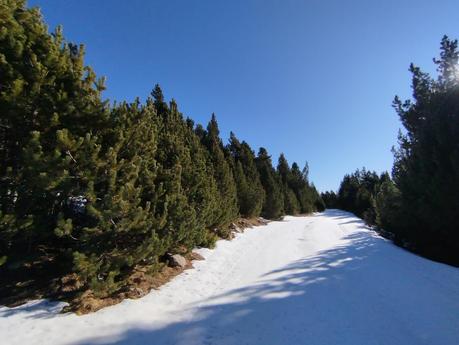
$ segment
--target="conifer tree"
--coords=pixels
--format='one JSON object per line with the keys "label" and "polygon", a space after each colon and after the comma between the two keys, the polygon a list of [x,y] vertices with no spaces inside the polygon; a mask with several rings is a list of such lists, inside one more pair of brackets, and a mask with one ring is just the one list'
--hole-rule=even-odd
{"label": "conifer tree", "polygon": [[240,210],[240,214],[246,217],[254,217],[260,215],[265,196],[265,192],[261,183],[258,171],[255,162],[255,154],[246,142],[240,142],[232,132],[230,135],[230,143],[228,147],[233,159],[233,172],[235,179],[237,188],[238,200]]}
{"label": "conifer tree", "polygon": [[[69,273],[76,277],[82,291],[90,290],[98,297],[105,297],[126,288],[129,275],[139,266],[153,270],[158,268],[166,253],[185,250],[200,245],[211,246],[218,236],[229,236],[226,226],[240,214],[250,218],[262,214],[270,218],[279,218],[283,213],[284,197],[292,214],[303,209],[298,200],[301,190],[293,186],[294,179],[287,162],[287,178],[283,180],[280,173],[275,171],[266,150],[261,149],[257,158],[247,142],[240,142],[232,133],[230,144],[224,147],[220,138],[217,121],[214,115],[206,129],[183,116],[174,100],[167,103],[159,85],[155,85],[150,97],[143,105],[138,99],[131,103],[110,104],[100,98],[105,87],[103,78],[98,79],[90,67],[84,65],[84,46],[65,42],[61,27],[50,36],[38,9],[27,9],[21,0],[0,1],[0,160],[0,275],[6,277],[33,263],[54,282]],[[298,185],[310,187],[314,199],[315,188],[295,169]],[[22,278],[31,278],[27,270]]]}
{"label": "conifer tree", "polygon": [[376,206],[376,198],[381,189],[381,185],[386,182],[390,181],[390,176],[386,173],[384,173],[379,176],[374,172],[368,171],[364,168],[361,170],[357,169],[353,174],[345,175],[340,186],[337,197],[337,203],[340,208],[354,213],[365,220],[367,224],[372,225],[376,224],[377,213]]}
{"label": "conifer tree", "polygon": [[324,211],[326,207],[325,203],[320,194],[316,188],[314,184],[311,184],[310,188],[312,192],[312,196],[313,202],[314,203],[313,210],[316,211],[322,212]]}
{"label": "conifer tree", "polygon": [[[166,242],[161,240],[158,231],[163,227],[167,209],[158,210],[157,200],[161,192],[161,186],[157,186],[155,181],[158,169],[154,156],[157,148],[157,125],[155,109],[151,103],[142,107],[138,100],[131,104],[123,103],[113,109],[111,128],[105,139],[107,143],[114,143],[110,147],[99,152],[99,157],[79,156],[75,158],[88,165],[87,171],[91,171],[92,182],[85,196],[86,206],[75,220],[74,210],[68,219],[63,213],[55,231],[58,236],[65,238],[72,238],[78,241],[73,254],[74,266],[82,281],[86,281],[91,289],[101,297],[117,290],[123,282],[124,275],[128,274],[135,265],[139,263],[153,265],[157,264],[158,256],[165,252]],[[94,165],[94,158],[101,163]]]}
{"label": "conifer tree", "polygon": [[291,188],[294,192],[299,203],[301,213],[309,213],[315,211],[315,202],[316,196],[313,191],[309,184],[308,177],[309,169],[306,163],[306,165],[302,172],[297,163],[293,162],[290,174],[290,180],[289,184]]}
{"label": "conifer tree", "polygon": [[196,216],[196,211],[189,202],[183,186],[184,179],[183,174],[183,165],[190,161],[185,159],[189,155],[189,151],[186,147],[183,141],[183,129],[180,116],[176,110],[171,111],[165,101],[159,85],[156,85],[152,93],[153,101],[159,120],[159,126],[158,149],[155,157],[158,163],[158,182],[164,190],[164,192],[158,201],[159,205],[163,212],[167,212],[164,226],[161,230],[161,235],[167,242],[169,247],[177,246],[181,244],[189,245],[192,242],[193,234],[198,226]]}
{"label": "conifer tree", "polygon": [[457,216],[459,209],[459,154],[456,148],[459,136],[459,59],[458,42],[444,36],[441,42],[439,59],[433,59],[437,67],[438,76],[435,80],[411,63],[410,68],[412,78],[413,100],[402,102],[397,96],[394,101],[394,106],[407,133],[399,135],[399,148],[395,152],[395,161],[393,171],[395,184],[400,193],[400,205],[403,216],[399,219],[398,224],[392,231],[411,244],[413,248],[429,256],[459,265],[459,236]]}
{"label": "conifer tree", "polygon": [[292,176],[290,167],[284,155],[285,154],[281,154],[278,160],[277,171],[281,179],[284,198],[284,210],[286,214],[293,215],[300,213],[301,206],[295,193],[291,188],[292,182]]}
{"label": "conifer tree", "polygon": [[37,257],[44,251],[51,257],[62,254],[63,248],[56,245],[59,241],[54,229],[62,223],[62,215],[72,200],[86,194],[92,182],[83,162],[76,159],[80,156],[97,157],[101,132],[107,127],[109,112],[107,105],[101,101],[100,94],[104,89],[103,79],[97,79],[93,71],[83,63],[84,47],[71,44],[64,41],[61,27],[57,28],[53,35],[49,35],[38,9],[26,9],[24,1],[1,2],[0,33],[0,73],[3,77],[0,95],[0,125],[2,132],[0,175],[1,184],[0,191],[0,249],[8,258],[9,264],[13,264],[15,260]]}
{"label": "conifer tree", "polygon": [[[375,222],[378,227],[387,233],[400,228],[399,223],[403,217],[400,211],[400,192],[387,173],[382,176],[380,187],[375,197],[375,211],[376,213]],[[404,236],[400,232],[398,235],[397,241]]]}
{"label": "conifer tree", "polygon": [[236,185],[231,168],[225,156],[223,149],[223,144],[219,136],[219,130],[217,120],[213,113],[212,117],[207,127],[207,131],[203,131],[202,127],[198,126],[195,131],[209,152],[210,160],[213,167],[213,175],[217,184],[218,192],[218,200],[217,213],[215,223],[211,226],[216,226],[219,231],[219,235],[226,238],[229,234],[226,226],[232,221],[238,217],[239,209],[237,199],[237,192]]}
{"label": "conifer tree", "polygon": [[[213,176],[213,169],[208,163],[206,150],[201,143],[199,138],[189,126],[179,111],[175,101],[171,101],[169,107],[165,104],[160,87],[157,84],[152,94],[154,98],[154,103],[161,121],[160,132],[160,141],[157,158],[162,168],[161,179],[167,181],[164,186],[169,186],[171,190],[165,192],[168,203],[175,213],[170,220],[172,225],[167,226],[172,236],[174,245],[184,245],[189,248],[204,241],[207,237],[206,229],[210,228],[215,222],[218,207],[216,197],[217,193],[217,185]],[[171,184],[171,179],[176,181]]]}
{"label": "conifer tree", "polygon": [[327,191],[322,193],[321,192],[321,197],[324,202],[326,208],[328,209],[332,209],[339,208],[337,197],[336,193],[333,191]]}
{"label": "conifer tree", "polygon": [[265,148],[260,148],[256,159],[256,163],[260,177],[261,182],[265,191],[266,197],[263,204],[262,213],[263,217],[270,219],[278,219],[283,215],[284,209],[284,199],[282,191],[282,184],[279,176],[273,167],[272,164],[271,158]]}

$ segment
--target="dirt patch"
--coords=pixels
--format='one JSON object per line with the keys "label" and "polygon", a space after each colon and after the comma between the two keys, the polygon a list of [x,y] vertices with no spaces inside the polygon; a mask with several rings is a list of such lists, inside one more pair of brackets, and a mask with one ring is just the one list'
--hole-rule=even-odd
{"label": "dirt patch", "polygon": [[97,298],[91,290],[88,290],[81,295],[69,301],[69,306],[63,309],[63,312],[74,312],[79,315],[87,314],[101,309],[105,307],[117,304],[126,299],[137,299],[142,297],[149,293],[152,289],[157,289],[181,273],[185,270],[193,268],[191,260],[196,259],[203,260],[203,257],[196,253],[188,253],[186,256],[187,264],[183,268],[179,266],[171,267],[163,264],[159,271],[153,274],[149,272],[148,267],[136,267],[133,272],[128,278],[125,286],[117,292],[106,298]]}
{"label": "dirt patch", "polygon": [[302,213],[296,216],[301,217],[305,217],[314,216],[314,212],[309,212],[311,213]]}
{"label": "dirt patch", "polygon": [[195,252],[192,252],[185,256],[187,259],[191,261],[194,260],[201,261],[206,259],[201,255],[200,254]]}
{"label": "dirt patch", "polygon": [[241,218],[230,224],[230,229],[235,230],[241,232],[246,229],[249,228],[253,228],[254,226],[258,226],[265,225],[269,223],[269,221],[265,219],[260,217],[255,217],[257,218]]}

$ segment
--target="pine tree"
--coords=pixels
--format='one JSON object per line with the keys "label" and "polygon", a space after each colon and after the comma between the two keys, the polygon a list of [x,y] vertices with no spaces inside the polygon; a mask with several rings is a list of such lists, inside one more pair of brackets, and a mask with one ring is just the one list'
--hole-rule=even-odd
{"label": "pine tree", "polygon": [[281,179],[284,198],[284,210],[286,214],[293,215],[297,214],[301,211],[301,206],[295,193],[291,188],[292,182],[292,176],[290,167],[284,155],[285,154],[281,154],[278,160],[277,171]]}
{"label": "pine tree", "polygon": [[341,183],[337,196],[334,196],[333,202],[335,206],[351,212],[364,219],[367,224],[372,225],[380,223],[378,219],[377,199],[383,200],[385,196],[379,195],[387,188],[381,185],[393,183],[392,182],[388,173],[384,173],[379,176],[374,172],[368,171],[364,168],[360,170],[358,168],[353,174],[345,175]]}
{"label": "pine tree", "polygon": [[[174,209],[172,218],[167,220],[172,224],[166,226],[172,235],[172,243],[176,246],[183,245],[189,248],[202,243],[208,238],[207,231],[216,221],[218,209],[217,196],[217,185],[213,176],[213,170],[208,161],[208,155],[198,136],[185,120],[179,111],[175,101],[171,101],[169,107],[164,103],[161,89],[157,84],[152,94],[157,112],[162,122],[160,129],[160,141],[157,158],[162,167],[161,178],[168,182],[164,186],[169,186],[171,190],[166,190],[166,197],[169,203],[173,203],[169,207]],[[177,180],[170,184],[171,180]]]}
{"label": "pine tree", "polygon": [[[375,198],[375,207],[376,215],[375,220],[376,224],[379,228],[387,233],[392,230],[400,228],[399,223],[402,218],[402,214],[400,214],[400,192],[387,173],[382,175],[381,184]],[[395,239],[396,241],[404,237],[400,232]]]}
{"label": "pine tree", "polygon": [[260,180],[265,191],[266,197],[263,204],[262,213],[263,217],[270,219],[278,219],[282,217],[284,210],[284,198],[282,192],[282,184],[279,176],[273,167],[272,164],[271,158],[265,148],[260,148],[256,161],[257,168],[260,176]]}
{"label": "pine tree", "polygon": [[217,213],[213,227],[217,227],[220,236],[225,237],[229,237],[229,231],[227,227],[229,223],[237,218],[239,210],[236,185],[231,168],[225,156],[223,149],[223,144],[219,136],[219,130],[217,120],[213,113],[212,117],[207,127],[207,132],[202,127],[198,126],[195,131],[208,151],[213,168],[213,175],[217,184],[218,192],[218,200]]}
{"label": "pine tree", "polygon": [[260,215],[265,196],[265,192],[261,183],[258,171],[255,162],[255,154],[246,142],[239,142],[234,133],[230,133],[230,142],[228,149],[232,156],[233,162],[233,172],[235,179],[237,188],[238,200],[240,210],[240,214],[246,217],[254,217]]}
{"label": "pine tree", "polygon": [[[155,110],[152,104],[141,106],[138,100],[131,104],[123,103],[113,109],[111,130],[105,137],[106,143],[113,142],[111,146],[99,152],[99,157],[91,157],[79,156],[74,159],[88,164],[87,171],[91,171],[92,180],[89,189],[85,195],[85,209],[80,211],[79,217],[75,218],[75,211],[62,215],[55,232],[60,237],[77,239],[78,243],[73,252],[74,268],[79,275],[98,296],[104,296],[115,291],[122,286],[124,279],[137,264],[157,265],[158,257],[166,251],[166,242],[160,239],[158,231],[163,225],[167,210],[157,210],[157,200],[161,191],[155,180],[159,169],[154,158],[157,147],[157,123]],[[94,160],[102,163],[94,165]]]}
{"label": "pine tree", "polygon": [[293,162],[290,174],[290,179],[289,186],[294,192],[299,203],[301,213],[312,213],[315,209],[315,202],[316,196],[313,191],[309,184],[308,177],[309,169],[307,163],[305,167],[302,172],[297,163]]}
{"label": "pine tree", "polygon": [[[107,104],[101,101],[100,95],[104,88],[103,79],[97,79],[93,71],[83,63],[84,47],[71,44],[64,41],[61,28],[57,28],[53,35],[49,35],[38,9],[26,9],[24,1],[9,1],[1,4],[0,33],[0,73],[2,77],[2,86],[0,94],[0,125],[2,132],[0,175],[0,250],[7,255],[8,265],[13,265],[15,261],[32,260],[46,252],[49,259],[63,254],[64,248],[58,245],[59,241],[54,229],[63,226],[62,216],[73,199],[86,194],[92,183],[90,173],[77,157],[84,155],[94,157],[98,155],[101,133],[107,127],[109,112]],[[71,228],[70,221],[66,221],[66,230]]]}
{"label": "pine tree", "polygon": [[333,191],[327,191],[322,193],[321,192],[321,197],[324,202],[326,208],[328,209],[332,209],[339,208],[337,197],[336,193]]}
{"label": "pine tree", "polygon": [[312,198],[314,203],[314,207],[313,209],[314,211],[323,212],[326,208],[326,206],[324,200],[323,201],[322,197],[316,188],[314,184],[311,184],[310,188],[312,191]]}
{"label": "pine tree", "polygon": [[441,42],[440,59],[433,59],[437,66],[438,76],[436,81],[411,63],[413,100],[402,102],[397,96],[394,101],[394,106],[407,133],[399,136],[399,148],[395,152],[395,161],[393,171],[394,180],[397,188],[400,192],[400,206],[403,214],[396,227],[390,230],[401,237],[418,251],[435,258],[453,263],[459,264],[459,235],[457,217],[459,210],[459,154],[456,148],[459,136],[459,98],[458,65],[459,59],[458,42],[444,36]]}
{"label": "pine tree", "polygon": [[[81,292],[90,290],[98,297],[106,297],[127,288],[129,276],[140,266],[153,271],[159,267],[166,253],[187,250],[199,245],[212,246],[218,236],[229,236],[227,225],[240,214],[247,217],[264,216],[278,219],[283,213],[284,198],[292,214],[303,209],[298,200],[305,187],[315,203],[317,190],[294,168],[293,178],[287,162],[287,178],[283,180],[281,174],[275,171],[266,150],[261,149],[257,158],[248,143],[239,141],[232,133],[230,144],[224,147],[220,138],[217,121],[214,115],[206,129],[183,116],[174,100],[167,103],[159,85],[155,85],[150,97],[143,105],[138,99],[131,103],[110,104],[101,98],[105,80],[97,77],[90,67],[84,65],[84,46],[65,42],[61,27],[50,35],[37,9],[27,9],[22,0],[0,1],[0,114],[0,273],[12,287],[15,280],[36,279],[33,284],[41,285],[40,279],[55,282],[69,273],[77,277]],[[293,188],[295,177],[300,188]]]}

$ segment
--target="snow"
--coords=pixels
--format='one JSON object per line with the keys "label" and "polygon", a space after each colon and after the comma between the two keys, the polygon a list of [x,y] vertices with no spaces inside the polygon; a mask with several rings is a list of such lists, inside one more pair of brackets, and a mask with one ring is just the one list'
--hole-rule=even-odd
{"label": "snow", "polygon": [[317,345],[428,344],[459,345],[459,269],[427,260],[398,248],[369,229],[359,219],[348,213],[336,210],[329,210],[324,213],[306,217],[292,217],[248,230],[231,241],[219,241],[215,250],[201,249],[197,251],[207,259],[194,263],[195,269],[186,271],[161,288],[138,300],[126,300],[119,304],[88,315],[58,314],[64,303],[38,300],[16,308],[0,307],[0,341],[1,345],[26,344],[70,344],[75,345],[98,344],[222,345],[231,344],[289,345],[300,344]]}

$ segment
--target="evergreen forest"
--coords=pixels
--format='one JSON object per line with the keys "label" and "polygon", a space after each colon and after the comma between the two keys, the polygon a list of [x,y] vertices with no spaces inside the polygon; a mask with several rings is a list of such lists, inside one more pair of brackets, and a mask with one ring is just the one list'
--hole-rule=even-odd
{"label": "evergreen forest", "polygon": [[2,281],[0,291],[11,296],[21,295],[24,285],[28,290],[43,289],[45,295],[65,296],[64,277],[73,279],[72,295],[89,291],[98,298],[103,298],[127,288],[132,273],[141,270],[154,274],[161,268],[170,253],[187,252],[196,246],[212,247],[217,239],[230,237],[230,225],[241,217],[252,218],[281,219],[283,215],[304,214],[323,210],[325,206],[315,187],[308,179],[308,168],[289,163],[283,154],[276,163],[264,147],[256,153],[250,144],[231,133],[229,143],[223,143],[216,117],[213,113],[207,126],[202,126],[183,114],[175,100],[166,100],[159,85],[155,85],[145,101],[116,103],[102,98],[105,82],[84,62],[85,48],[65,40],[61,26],[50,33],[37,8],[27,8],[24,0],[0,0],[0,274]]}
{"label": "evergreen forest", "polygon": [[391,176],[387,173],[380,174],[362,169],[343,177],[338,193],[330,192],[322,193],[322,197],[328,208],[339,208],[353,212],[399,245],[429,258],[458,266],[459,262],[459,80],[459,60],[458,41],[444,36],[441,41],[439,58],[432,59],[437,68],[437,77],[432,77],[413,64],[409,68],[412,75],[412,99],[403,101],[397,96],[393,102],[393,106],[404,128],[399,134],[398,146],[393,148],[394,162]]}
{"label": "evergreen forest", "polygon": [[[151,94],[130,102],[115,102],[104,98],[105,80],[84,62],[85,47],[65,40],[61,26],[50,32],[38,8],[28,8],[24,0],[0,0],[0,278],[0,294],[19,300],[32,291],[46,297],[79,296],[89,292],[97,298],[105,298],[130,288],[132,274],[140,270],[153,276],[166,264],[170,254],[188,253],[195,247],[213,247],[218,239],[231,239],[232,226],[241,218],[279,220],[285,215],[309,214],[331,208],[338,208],[352,212],[396,244],[426,257],[459,266],[459,58],[458,41],[444,36],[440,45],[440,56],[434,60],[438,73],[434,78],[411,63],[413,99],[405,100],[395,97],[393,106],[403,126],[394,153],[393,172],[378,173],[363,168],[344,176],[338,191],[318,192],[309,178],[309,166],[290,163],[283,153],[275,161],[264,146],[256,149],[231,131],[227,143],[222,139],[216,115],[211,113],[207,125],[198,124],[181,112],[177,100],[165,98],[160,85],[152,85]],[[73,281],[71,290],[67,283]]]}

